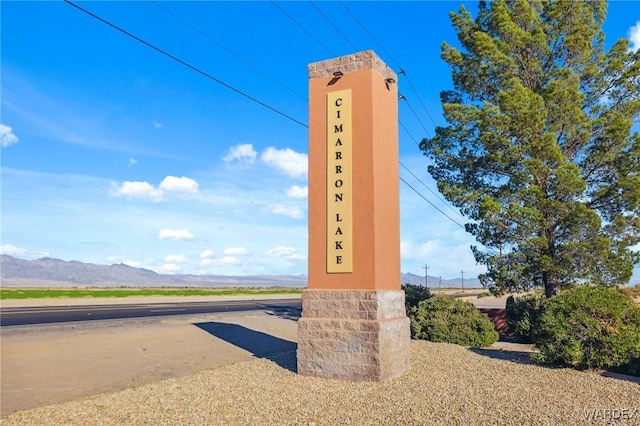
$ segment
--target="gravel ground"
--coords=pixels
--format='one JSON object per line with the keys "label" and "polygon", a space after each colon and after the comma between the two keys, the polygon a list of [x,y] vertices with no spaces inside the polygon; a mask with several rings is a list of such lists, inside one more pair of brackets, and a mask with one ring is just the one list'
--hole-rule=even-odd
{"label": "gravel ground", "polygon": [[592,372],[546,368],[517,361],[501,359],[502,353],[420,341],[412,341],[412,370],[402,377],[381,383],[349,382],[299,376],[295,372],[295,352],[283,354],[271,359],[260,359],[226,366],[187,377],[167,380],[118,392],[103,394],[67,403],[15,413],[0,420],[3,425],[158,425],[162,424],[225,425],[421,425],[437,424],[458,425],[512,425],[640,424],[640,398],[640,385],[633,382],[604,377]]}

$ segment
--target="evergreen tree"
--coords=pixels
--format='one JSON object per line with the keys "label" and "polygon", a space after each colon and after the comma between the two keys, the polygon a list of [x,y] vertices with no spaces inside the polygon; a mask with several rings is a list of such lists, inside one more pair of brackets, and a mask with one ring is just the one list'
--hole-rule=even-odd
{"label": "evergreen tree", "polygon": [[472,221],[465,226],[485,248],[472,247],[477,262],[486,265],[488,272],[480,276],[482,283],[495,293],[543,287],[547,298],[558,294],[563,287],[584,282],[608,285],[627,283],[640,256],[632,249],[640,240],[640,135],[632,130],[640,118],[640,51],[630,52],[627,40],[620,39],[606,52],[602,27],[607,6],[605,1],[546,0],[530,1],[498,0],[489,4],[481,1],[476,19],[463,7],[450,16],[462,49],[443,43],[442,56],[451,69],[455,90],[442,92],[441,99],[447,126],[436,128],[435,137],[421,141],[421,148],[434,164],[428,167],[442,194]]}

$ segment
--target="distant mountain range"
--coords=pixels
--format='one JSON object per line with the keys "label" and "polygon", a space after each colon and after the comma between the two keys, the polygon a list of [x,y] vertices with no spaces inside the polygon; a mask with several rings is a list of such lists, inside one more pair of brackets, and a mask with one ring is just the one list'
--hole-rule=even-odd
{"label": "distant mountain range", "polygon": [[[477,278],[466,278],[466,276],[462,282],[462,278],[452,279],[444,279],[440,277],[428,276],[427,282],[428,288],[480,288],[483,286]],[[425,277],[410,273],[402,274],[402,284],[409,284],[423,286],[425,285]]]}
{"label": "distant mountain range", "polygon": [[[0,273],[1,285],[7,287],[60,287],[83,286],[116,287],[124,286],[139,287],[307,287],[307,275],[262,275],[240,276],[205,275],[180,274],[170,275],[160,274],[147,269],[132,267],[124,264],[100,265],[75,261],[67,261],[51,258],[32,260],[19,259],[8,255],[0,255]],[[408,273],[401,276],[401,284],[424,285],[424,277]],[[461,287],[461,279],[441,280],[440,285],[444,287]],[[481,283],[476,279],[464,279],[464,287],[479,287]],[[439,277],[428,277],[429,287],[438,287]]]}

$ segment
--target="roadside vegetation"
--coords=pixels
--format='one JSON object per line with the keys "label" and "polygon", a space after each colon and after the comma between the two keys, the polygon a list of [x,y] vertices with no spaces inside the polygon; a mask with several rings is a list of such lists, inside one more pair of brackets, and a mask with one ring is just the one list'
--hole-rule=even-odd
{"label": "roadside vegetation", "polygon": [[548,299],[541,295],[528,295],[515,298],[511,295],[507,301],[506,310],[507,322],[510,328],[522,342],[533,343],[540,351],[533,359],[542,364],[564,366],[579,369],[605,369],[640,377],[640,306],[636,305],[631,297],[618,289],[599,286],[582,285],[566,290],[556,297]]}
{"label": "roadside vegetation", "polygon": [[250,295],[274,295],[302,294],[302,288],[281,288],[277,287],[261,288],[217,288],[213,289],[195,288],[79,288],[18,288],[14,289],[1,288],[0,293],[0,300],[19,299],[67,298],[95,298],[118,297],[149,296],[227,296]]}
{"label": "roadside vegetation", "polygon": [[[454,89],[440,92],[446,126],[437,126],[433,135],[422,140],[419,147],[430,160],[429,171],[444,198],[470,220],[463,226],[480,244],[471,247],[477,263],[486,266],[487,272],[478,276],[485,289],[494,294],[532,293],[507,301],[506,314],[509,327],[523,341],[535,344],[540,352],[532,358],[539,363],[582,369],[607,369],[640,376],[640,312],[638,288],[618,290],[629,282],[635,265],[640,264],[640,253],[635,249],[640,241],[640,134],[634,126],[640,116],[640,50],[631,50],[627,39],[619,39],[606,48],[603,27],[607,9],[606,0],[583,2],[533,2],[498,0],[479,3],[476,16],[463,6],[449,15],[459,43],[443,43],[441,57],[450,67]],[[455,311],[459,321],[464,310],[435,296],[410,309],[413,336],[434,334],[420,330]],[[459,333],[450,325],[442,333]],[[433,311],[437,305],[443,310],[442,316]]]}
{"label": "roadside vegetation", "polygon": [[499,336],[488,316],[480,312],[472,303],[455,298],[449,295],[436,295],[423,287],[406,284],[402,287],[405,292],[405,302],[407,313],[411,322],[411,335],[413,339],[459,344],[464,346],[481,347],[489,346],[497,341]]}

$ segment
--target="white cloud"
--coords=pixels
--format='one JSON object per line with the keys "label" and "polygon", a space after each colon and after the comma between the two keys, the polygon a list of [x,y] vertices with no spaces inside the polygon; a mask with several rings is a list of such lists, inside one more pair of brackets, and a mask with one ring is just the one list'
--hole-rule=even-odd
{"label": "white cloud", "polygon": [[11,245],[12,244],[2,244],[4,245],[0,245],[0,254],[4,254],[14,256],[24,256],[28,254],[29,250]]}
{"label": "white cloud", "polygon": [[261,158],[263,162],[284,172],[289,176],[293,178],[304,178],[307,176],[308,168],[308,158],[307,154],[297,152],[289,148],[279,149],[273,147],[269,147],[262,153]]}
{"label": "white cloud", "polygon": [[252,144],[240,144],[231,147],[228,151],[226,155],[222,158],[225,162],[229,163],[235,160],[237,160],[243,164],[250,165],[254,163],[257,156],[257,152],[253,148]]}
{"label": "white cloud", "polygon": [[232,266],[240,264],[240,260],[233,256],[224,256],[220,258],[210,258],[202,259],[200,263],[203,266]]}
{"label": "white cloud", "polygon": [[266,257],[272,257],[285,259],[290,260],[306,260],[305,256],[298,254],[296,249],[292,247],[280,246],[276,247],[268,250],[265,254]]}
{"label": "white cloud", "polygon": [[34,252],[28,249],[12,245],[13,244],[4,244],[0,246],[0,254],[12,256],[25,259],[37,259],[46,257],[50,257],[50,252],[46,251],[40,251]]}
{"label": "white cloud", "polygon": [[210,249],[207,249],[200,254],[200,257],[204,259],[214,257],[215,255],[214,251]]}
{"label": "white cloud", "polygon": [[165,240],[165,239],[176,240],[190,240],[194,239],[194,235],[186,229],[161,229],[158,235],[158,239]]}
{"label": "white cloud", "polygon": [[[174,192],[197,193],[199,189],[199,185],[195,180],[185,177],[166,176],[160,184],[159,188],[145,181],[125,181],[121,184],[112,183],[112,188],[110,192],[111,196],[123,196],[129,199],[144,199],[158,202],[167,200],[166,192]],[[130,164],[136,164],[131,162],[130,158]]]}
{"label": "white cloud", "polygon": [[189,261],[186,256],[182,255],[169,255],[165,257],[163,261],[166,263],[188,263]]}
{"label": "white cloud", "polygon": [[246,248],[242,247],[232,247],[224,250],[223,254],[225,255],[234,256],[245,256],[250,254],[250,253]]}
{"label": "white cloud", "polygon": [[308,186],[304,186],[304,187],[296,185],[291,186],[286,192],[286,195],[292,198],[294,198],[298,199],[305,198],[308,196]]}
{"label": "white cloud", "polygon": [[301,209],[296,206],[275,205],[269,207],[269,211],[274,214],[283,215],[295,219],[299,219],[304,217],[304,214]]}
{"label": "white cloud", "polygon": [[130,166],[132,166],[136,164],[137,164],[138,161],[137,160],[133,158],[129,158],[128,162]]}
{"label": "white cloud", "polygon": [[185,177],[166,176],[163,180],[160,185],[160,189],[165,191],[182,192],[193,193],[197,193],[199,188],[199,184],[195,180]]}
{"label": "white cloud", "polygon": [[111,196],[124,196],[130,199],[148,199],[157,202],[165,200],[164,193],[163,191],[144,181],[125,181],[119,186],[114,183],[112,185]]}
{"label": "white cloud", "polygon": [[628,35],[630,43],[629,46],[629,50],[632,52],[637,52],[640,47],[640,21],[637,21],[635,25],[629,28]]}
{"label": "white cloud", "polygon": [[153,124],[154,128],[159,129],[163,127],[163,123],[162,123],[158,121],[154,120]]}
{"label": "white cloud", "polygon": [[171,273],[177,273],[181,271],[181,267],[177,265],[172,263],[166,263],[157,268],[160,272]]}
{"label": "white cloud", "polygon": [[19,138],[12,132],[12,128],[4,124],[0,124],[0,147],[7,147],[19,141]]}

